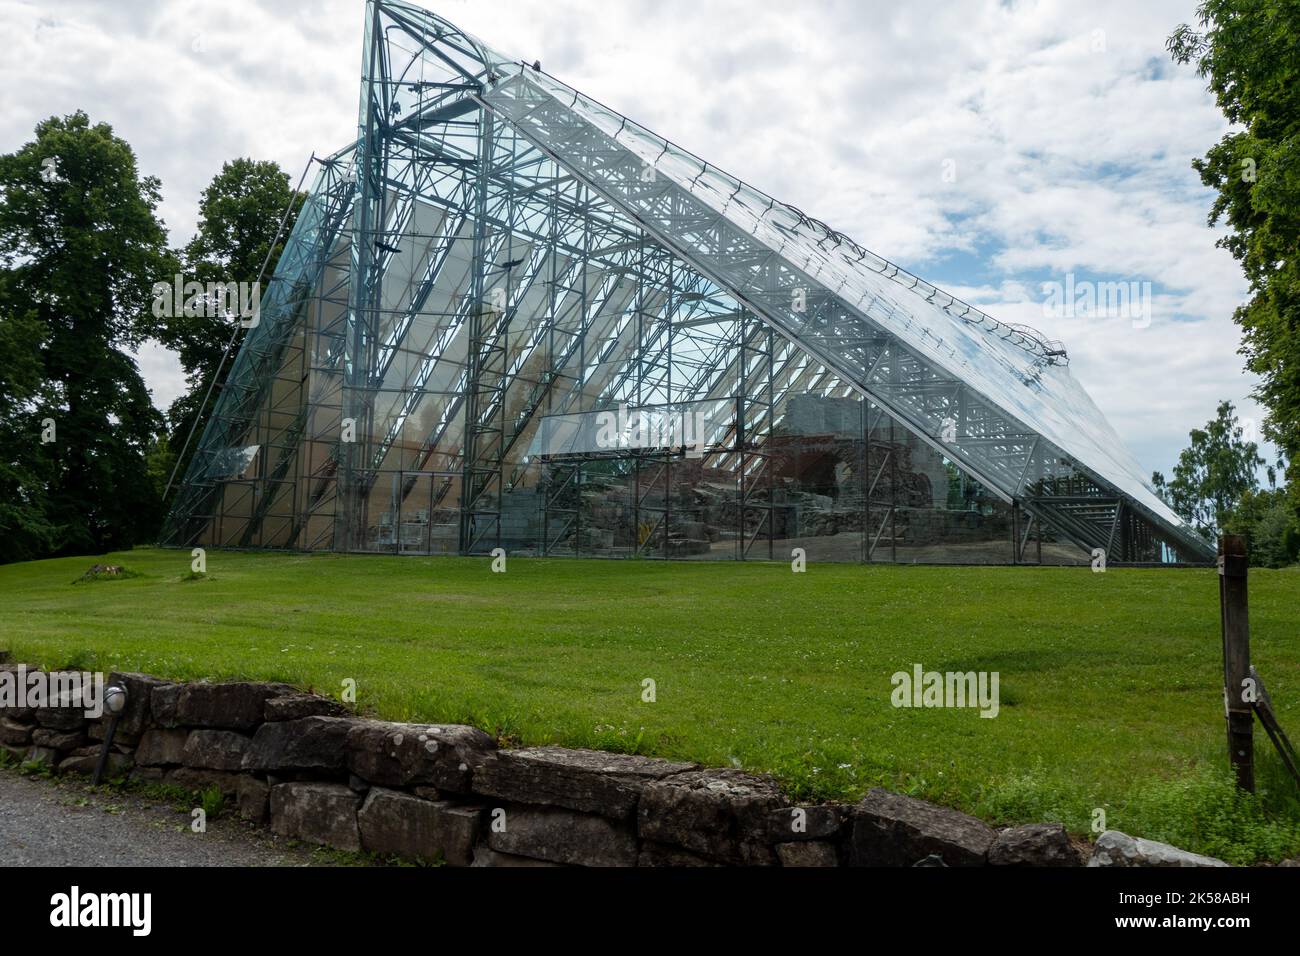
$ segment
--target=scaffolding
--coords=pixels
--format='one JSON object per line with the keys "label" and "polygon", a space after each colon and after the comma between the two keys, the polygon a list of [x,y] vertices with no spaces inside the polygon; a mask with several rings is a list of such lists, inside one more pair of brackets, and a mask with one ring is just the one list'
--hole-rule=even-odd
{"label": "scaffolding", "polygon": [[369,0],[358,141],[325,160],[202,438],[164,531],[164,545],[434,555],[491,553],[703,560],[786,560],[798,548],[811,560],[1019,564],[1146,563],[1209,563],[1214,550],[1149,488],[1140,468],[1070,371],[1066,349],[1030,329],[999,322],[579,93],[532,65],[508,59],[433,14],[405,3]]}

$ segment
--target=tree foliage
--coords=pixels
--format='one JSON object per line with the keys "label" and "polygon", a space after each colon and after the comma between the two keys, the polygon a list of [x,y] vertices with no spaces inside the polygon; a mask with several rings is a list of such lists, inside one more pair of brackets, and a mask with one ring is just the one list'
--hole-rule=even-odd
{"label": "tree foliage", "polygon": [[1244,535],[1247,539],[1252,563],[1259,566],[1276,568],[1294,564],[1300,557],[1300,524],[1296,520],[1285,489],[1267,489],[1247,492],[1226,521],[1225,531],[1232,534]]}
{"label": "tree foliage", "polygon": [[1199,29],[1182,24],[1169,39],[1169,49],[1176,62],[1195,64],[1234,129],[1194,164],[1205,184],[1218,192],[1210,217],[1211,225],[1225,223],[1230,231],[1219,244],[1240,261],[1250,284],[1252,298],[1234,316],[1242,328],[1248,368],[1262,378],[1257,397],[1269,412],[1264,434],[1282,449],[1289,462],[1288,478],[1293,509],[1300,515],[1300,39],[1300,0],[1205,0],[1198,9]]}
{"label": "tree foliage", "polygon": [[56,540],[56,530],[50,523],[46,511],[44,490],[49,478],[43,463],[35,451],[33,410],[42,386],[42,365],[40,357],[44,337],[42,329],[33,312],[19,313],[8,311],[3,285],[7,277],[0,272],[0,311],[0,335],[0,563],[36,558],[52,550]]}
{"label": "tree foliage", "polygon": [[0,158],[0,380],[4,385],[0,414],[6,452],[0,465],[0,539],[7,540],[0,558],[11,560],[47,553],[100,553],[152,538],[161,517],[158,490],[146,472],[145,456],[156,442],[161,423],[130,351],[148,334],[152,285],[169,263],[164,228],[155,211],[160,200],[158,180],[140,176],[133,151],[107,124],[92,124],[84,112],[40,122],[33,141]]}
{"label": "tree foliage", "polygon": [[1300,527],[1285,489],[1278,488],[1278,475],[1286,469],[1284,459],[1264,469],[1270,488],[1260,488],[1260,467],[1267,465],[1255,443],[1246,440],[1245,429],[1237,418],[1232,403],[1220,403],[1215,419],[1202,428],[1191,431],[1191,445],[1182,453],[1169,481],[1160,472],[1153,475],[1153,484],[1174,509],[1210,539],[1224,533],[1245,535],[1249,539],[1252,562],[1262,566],[1278,567],[1295,562],[1300,545]]}
{"label": "tree foliage", "polygon": [[1264,463],[1254,442],[1248,442],[1231,402],[1220,403],[1216,417],[1202,429],[1194,429],[1190,434],[1191,444],[1182,453],[1169,481],[1160,473],[1153,475],[1153,482],[1175,510],[1208,537],[1215,538],[1220,534],[1233,511],[1246,494],[1259,489],[1258,470]]}

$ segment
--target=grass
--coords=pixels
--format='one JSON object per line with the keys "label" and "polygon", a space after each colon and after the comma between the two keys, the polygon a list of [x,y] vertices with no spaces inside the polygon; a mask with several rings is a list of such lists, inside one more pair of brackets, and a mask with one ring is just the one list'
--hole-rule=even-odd
{"label": "grass", "polygon": [[[960,807],[998,823],[1062,821],[1075,833],[1089,833],[1100,809],[1107,826],[1246,862],[1300,853],[1300,795],[1258,732],[1260,799],[1241,801],[1226,774],[1217,580],[1213,571],[960,568],[813,566],[802,576],[783,565],[510,560],[508,574],[491,574],[489,560],[208,553],[208,576],[192,578],[189,553],[139,550],[100,559],[129,566],[138,576],[84,588],[69,586],[91,561],[74,558],[0,568],[0,643],[19,660],[55,667],[139,670],[175,679],[278,679],[336,696],[352,679],[359,709],[388,719],[472,723],[510,742],[577,746],[678,758],[773,773],[800,799],[853,799],[874,785]],[[1300,735],[1300,572],[1251,572],[1253,657],[1293,738]],[[917,664],[936,672],[997,671],[1001,677],[1001,714],[989,721],[973,710],[901,710],[891,707],[892,676]],[[654,680],[654,703],[643,701],[644,681]]]}

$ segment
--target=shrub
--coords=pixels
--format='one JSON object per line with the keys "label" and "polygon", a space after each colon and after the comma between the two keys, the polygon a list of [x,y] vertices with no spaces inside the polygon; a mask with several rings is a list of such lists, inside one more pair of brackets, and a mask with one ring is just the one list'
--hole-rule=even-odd
{"label": "shrub", "polygon": [[1112,822],[1126,832],[1217,858],[1242,867],[1262,860],[1279,860],[1295,854],[1300,848],[1300,831],[1268,814],[1260,797],[1238,790],[1231,771],[1203,769],[1177,779],[1156,781],[1141,789],[1135,798]]}

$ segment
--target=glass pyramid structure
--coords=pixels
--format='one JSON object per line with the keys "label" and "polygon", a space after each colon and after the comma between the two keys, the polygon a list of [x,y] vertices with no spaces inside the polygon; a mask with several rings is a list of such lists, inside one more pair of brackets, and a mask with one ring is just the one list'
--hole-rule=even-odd
{"label": "glass pyramid structure", "polygon": [[787,560],[800,548],[810,561],[1074,564],[1104,551],[1110,563],[1212,562],[1214,549],[1154,493],[1138,464],[1071,373],[1066,351],[1030,329],[1001,323],[529,65],[509,59],[426,10],[392,0],[369,0],[358,140],[324,161],[262,304],[260,322],[246,336],[164,529],[164,545],[403,554],[510,554],[709,560]]}

